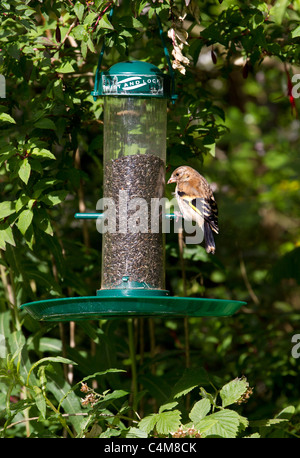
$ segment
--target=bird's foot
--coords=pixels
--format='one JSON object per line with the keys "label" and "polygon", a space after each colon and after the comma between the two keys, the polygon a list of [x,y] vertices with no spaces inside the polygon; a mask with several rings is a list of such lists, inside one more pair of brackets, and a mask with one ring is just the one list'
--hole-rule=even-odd
{"label": "bird's foot", "polygon": [[178,219],[183,217],[181,213],[182,212],[176,211],[174,211],[174,216],[176,216],[175,223],[176,221],[176,223],[180,220]]}

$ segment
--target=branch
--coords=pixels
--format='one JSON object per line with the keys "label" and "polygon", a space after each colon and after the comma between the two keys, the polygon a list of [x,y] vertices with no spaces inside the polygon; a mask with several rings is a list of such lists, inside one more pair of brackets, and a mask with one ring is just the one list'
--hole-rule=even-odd
{"label": "branch", "polygon": [[77,24],[78,19],[76,18],[71,25],[68,30],[65,36],[58,46],[56,51],[61,49],[61,48],[65,42],[68,38],[72,30]]}
{"label": "branch", "polygon": [[[30,421],[38,420],[41,418],[38,416],[34,417],[32,417],[20,420],[10,424],[10,425],[5,428],[3,428],[0,430],[1,432],[5,430],[13,427],[19,424]],[[79,416],[86,416],[89,414],[87,413],[84,412],[80,413],[74,413],[66,414],[62,414],[60,415],[64,417]]]}

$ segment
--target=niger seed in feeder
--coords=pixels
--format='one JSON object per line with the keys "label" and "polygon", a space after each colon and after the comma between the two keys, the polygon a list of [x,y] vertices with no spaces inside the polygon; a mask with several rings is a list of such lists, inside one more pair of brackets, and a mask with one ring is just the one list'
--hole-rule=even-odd
{"label": "niger seed in feeder", "polygon": [[[108,232],[104,233],[102,276],[102,288],[114,288],[121,284],[124,276],[128,277],[129,281],[143,283],[151,288],[164,289],[164,240],[162,232],[151,232],[151,214],[150,207],[152,198],[162,198],[164,194],[164,185],[165,165],[163,160],[153,154],[138,154],[121,157],[107,162],[104,171],[104,195],[112,199],[116,206],[116,232]],[[120,190],[127,192],[128,204],[132,198],[142,198],[147,204],[147,213],[148,219],[146,227],[143,221],[136,221],[143,227],[143,231],[133,232],[129,226],[124,234],[120,232],[122,210],[119,194]],[[134,218],[136,208],[127,210],[127,223]]]}

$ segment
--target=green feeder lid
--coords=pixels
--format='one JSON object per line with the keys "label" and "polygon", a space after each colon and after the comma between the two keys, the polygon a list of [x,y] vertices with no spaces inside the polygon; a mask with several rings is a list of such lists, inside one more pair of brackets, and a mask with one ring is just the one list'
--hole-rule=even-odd
{"label": "green feeder lid", "polygon": [[201,317],[208,316],[212,317],[229,316],[235,313],[240,307],[246,303],[241,301],[201,298],[188,298],[184,297],[160,296],[115,296],[105,296],[77,297],[52,299],[28,303],[21,306],[21,309],[25,310],[35,319],[47,321],[71,321],[101,319],[138,317],[171,317],[178,318],[186,316],[195,317]]}
{"label": "green feeder lid", "polygon": [[128,61],[115,64],[108,70],[100,73],[96,72],[95,87],[91,94],[95,97],[99,96],[138,97],[171,98],[171,79],[169,75],[165,74],[157,67],[150,63],[142,61]]}

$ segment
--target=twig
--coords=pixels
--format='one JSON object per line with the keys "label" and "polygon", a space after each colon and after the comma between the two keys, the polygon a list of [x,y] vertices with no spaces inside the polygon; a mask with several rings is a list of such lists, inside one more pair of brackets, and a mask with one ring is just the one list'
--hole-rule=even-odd
{"label": "twig", "polygon": [[[4,431],[5,430],[13,427],[17,425],[28,421],[33,421],[38,420],[41,418],[38,416],[34,417],[31,417],[21,420],[12,423],[6,427],[1,429],[0,431]],[[75,416],[86,416],[89,414],[85,412],[81,412],[83,413],[74,413],[66,414],[62,414],[60,415],[64,417]]]}
{"label": "twig", "polygon": [[241,251],[240,254],[240,268],[243,279],[248,291],[250,296],[255,304],[257,305],[259,304],[259,300],[254,291],[253,290],[248,278],[245,264],[243,258]]}
{"label": "twig", "polygon": [[76,18],[71,25],[68,30],[65,36],[58,46],[56,50],[56,52],[60,50],[63,45],[68,38],[72,30],[77,24],[78,19]]}
{"label": "twig", "polygon": [[113,5],[114,1],[109,1],[105,8],[103,9],[97,18],[96,22],[92,30],[93,33],[97,27],[98,24],[100,20],[101,20],[105,13],[111,5],[112,7]]}

